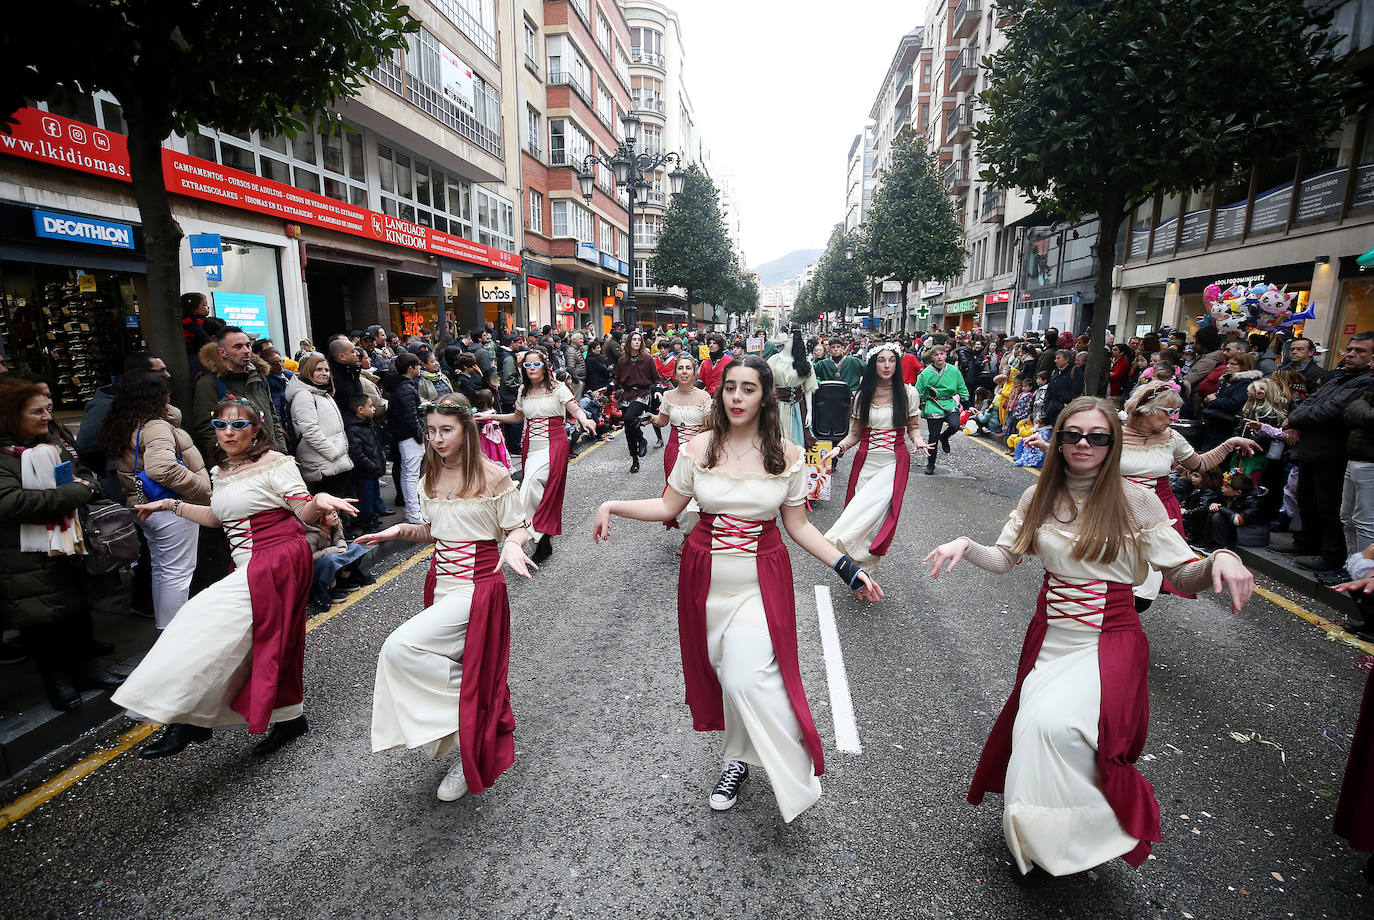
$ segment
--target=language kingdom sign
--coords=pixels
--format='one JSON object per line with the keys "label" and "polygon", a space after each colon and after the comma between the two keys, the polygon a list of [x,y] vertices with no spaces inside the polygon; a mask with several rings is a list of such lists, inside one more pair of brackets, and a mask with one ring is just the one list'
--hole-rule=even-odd
{"label": "language kingdom sign", "polygon": [[[521,271],[520,255],[481,244],[456,235],[403,220],[164,148],[162,152],[164,181],[169,192],[323,228],[514,273]],[[0,154],[7,154],[126,182],[131,181],[126,137],[32,107],[16,111],[10,135],[0,133]]]}

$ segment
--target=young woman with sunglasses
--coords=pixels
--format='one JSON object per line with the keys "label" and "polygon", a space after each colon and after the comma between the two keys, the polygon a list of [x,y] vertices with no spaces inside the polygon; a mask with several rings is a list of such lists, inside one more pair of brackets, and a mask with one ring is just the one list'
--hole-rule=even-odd
{"label": "young woman with sunglasses", "polygon": [[186,602],[112,700],[118,705],[168,726],[158,738],[139,752],[146,759],[175,755],[192,743],[206,741],[215,727],[247,723],[250,734],[271,731],[252,751],[257,756],[268,754],[309,730],[302,710],[306,609],[313,576],[312,552],[302,526],[331,510],[353,515],[353,501],[318,492],[312,498],[293,459],[275,451],[258,410],[246,400],[229,397],[217,403],[211,420],[219,463],[211,470],[212,495],[208,507],[170,498],[134,506],[141,519],[165,511],[207,527],[224,527],[236,569]]}
{"label": "young woman with sunglasses", "polygon": [[1005,574],[1027,554],[1038,555],[1046,568],[1035,614],[1025,635],[1014,690],[994,725],[975,772],[967,800],[978,805],[987,791],[1004,793],[1004,832],[1020,877],[1036,867],[1056,876],[1083,871],[1119,856],[1138,867],[1161,838],[1159,810],[1151,784],[1133,767],[1144,746],[1148,722],[1148,645],[1130,590],[1153,567],[1161,570],[1182,590],[1230,591],[1232,613],[1238,612],[1253,592],[1253,578],[1236,554],[1225,549],[1199,560],[1175,529],[1154,491],[1121,478],[1122,430],[1113,402],[1080,396],[1060,411],[1039,481],[1025,492],[992,547],[962,537],[939,546],[926,556],[933,578],[952,571],[962,558],[994,574]]}
{"label": "young woman with sunglasses", "polygon": [[481,413],[476,416],[481,421],[494,420],[504,424],[526,423],[522,445],[522,469],[520,490],[527,521],[531,521],[530,536],[537,541],[532,558],[537,564],[545,561],[552,553],[551,537],[562,533],[562,512],[570,447],[565,419],[572,418],[585,430],[594,435],[597,427],[586,415],[568,387],[550,376],[547,356],[540,349],[528,349],[519,355],[522,383],[514,410],[509,413]]}
{"label": "young woman with sunglasses", "polygon": [[397,524],[381,532],[360,537],[358,543],[374,544],[393,539],[436,544],[425,586],[425,609],[392,632],[382,647],[377,668],[372,723],[372,751],[421,748],[435,760],[458,748],[460,756],[438,786],[438,799],[451,802],[469,792],[480,793],[513,763],[513,720],[507,684],[511,616],[502,565],[528,579],[533,564],[521,548],[528,536],[526,510],[507,469],[482,457],[478,425],[463,395],[446,394],[427,407],[420,503],[425,524]]}
{"label": "young woman with sunglasses", "polygon": [[843,512],[825,535],[842,552],[846,552],[868,573],[874,573],[892,544],[910,470],[911,450],[906,442],[910,439],[913,450],[923,450],[930,447],[920,435],[920,401],[915,386],[903,384],[900,374],[901,346],[891,343],[877,346],[870,355],[853,404],[850,432],[825,458],[834,461],[856,445],[860,447],[851,468]]}
{"label": "young woman with sunglasses", "polygon": [[[671,426],[670,434],[664,454],[665,480],[670,479],[682,446],[706,428],[712,403],[711,396],[703,389],[697,387],[697,361],[683,352],[673,363],[672,377],[675,387],[663,394],[660,411],[651,421],[656,427]],[[669,528],[690,527],[690,521],[694,520],[697,509],[691,505],[678,517],[664,523]]]}
{"label": "young woman with sunglasses", "polygon": [[597,543],[608,540],[611,516],[662,522],[674,519],[695,499],[702,512],[682,554],[678,587],[678,618],[687,699],[697,731],[725,730],[725,764],[708,802],[715,811],[733,807],[750,763],[766,769],[784,822],[790,822],[817,800],[825,761],[801,681],[791,563],[776,522],[777,516],[798,546],[837,571],[846,585],[864,600],[879,601],[883,591],[856,564],[827,541],[806,518],[807,476],[801,447],[785,440],[770,368],[762,359],[752,355],[730,362],[712,403],[708,429],[683,445],[663,497],[655,499],[605,502],[598,510],[592,535]]}

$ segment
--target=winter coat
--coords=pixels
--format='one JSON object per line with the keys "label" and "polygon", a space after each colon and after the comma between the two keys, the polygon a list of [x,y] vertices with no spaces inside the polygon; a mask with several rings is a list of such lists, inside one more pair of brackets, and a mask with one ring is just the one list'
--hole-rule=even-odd
{"label": "winter coat", "polygon": [[1374,389],[1374,375],[1368,371],[1339,368],[1328,373],[1317,390],[1293,408],[1288,419],[1288,427],[1299,430],[1300,440],[1289,449],[1289,458],[1296,462],[1316,462],[1336,464],[1345,462],[1348,431],[1343,416],[1347,407],[1363,394]]}
{"label": "winter coat", "polygon": [[339,363],[331,358],[327,362],[330,370],[333,393],[333,397],[342,414],[349,414],[349,404],[355,395],[363,394],[364,390],[361,381],[362,368],[356,364],[351,365]]}
{"label": "winter coat", "polygon": [[1222,361],[1222,350],[1218,349],[1196,356],[1185,377],[1185,381],[1195,391],[1202,382],[1207,379]]}
{"label": "winter coat", "polygon": [[1327,373],[1314,358],[1309,360],[1305,366],[1299,367],[1290,361],[1278,365],[1277,369],[1298,371],[1306,379],[1306,389],[1309,394],[1315,392]]}
{"label": "winter coat", "polygon": [[586,391],[595,391],[608,386],[611,380],[611,368],[604,354],[589,353],[586,358],[586,368],[585,387]]}
{"label": "winter coat", "polygon": [[518,396],[521,383],[521,377],[518,359],[516,353],[501,345],[497,350],[495,365],[499,382],[497,393],[501,406],[513,406]]}
{"label": "winter coat", "polygon": [[1263,514],[1263,502],[1268,490],[1261,486],[1256,486],[1249,494],[1222,500],[1222,507],[1217,513],[1229,519],[1232,526],[1239,527],[1249,523],[1254,524],[1260,522]]}
{"label": "winter coat", "polygon": [[296,461],[305,482],[316,482],[325,477],[349,471],[354,467],[349,455],[342,413],[331,394],[307,382],[304,377],[296,375],[287,386],[287,400],[294,430],[299,440],[295,453]]}
{"label": "winter coat", "polygon": [[1074,367],[1068,367],[1061,370],[1056,368],[1048,381],[1043,412],[1043,425],[1052,427],[1062,409],[1077,396],[1082,395],[1079,380],[1074,376]]}
{"label": "winter coat", "polygon": [[279,420],[285,426],[288,413],[286,395],[286,390],[289,383],[296,375],[289,371],[284,371],[280,376],[269,372],[265,377],[271,395],[273,406]]}
{"label": "winter coat", "polygon": [[[360,384],[363,391],[368,397],[379,415],[385,415],[389,403],[382,394],[379,384],[379,377],[368,371],[363,371],[360,375]],[[347,409],[342,409],[345,419],[354,414]]]}
{"label": "winter coat", "polygon": [[1210,513],[1209,508],[1211,504],[1220,502],[1222,498],[1218,491],[1210,488],[1195,488],[1181,504],[1183,524],[1188,540],[1201,541],[1207,536],[1207,523]]}
{"label": "winter coat", "polygon": [[[2,435],[0,439],[0,628],[22,628],[49,624],[88,606],[87,577],[82,560],[74,556],[52,556],[39,552],[20,552],[19,547],[20,524],[45,522],[74,511],[99,496],[91,487],[76,481],[47,490],[25,490],[22,485],[22,460],[11,451],[22,446],[12,436]],[[73,462],[75,478],[93,482],[95,477],[64,448],[59,447],[63,460]]]}
{"label": "winter coat", "polygon": [[217,445],[210,419],[217,403],[227,396],[244,398],[256,408],[264,421],[264,433],[270,436],[274,449],[287,454],[288,448],[282,427],[273,405],[270,389],[266,379],[269,372],[268,364],[254,356],[243,373],[230,373],[220,354],[217,345],[213,342],[201,348],[200,359],[206,371],[194,381],[193,392],[191,434],[203,456],[210,456]]}
{"label": "winter coat", "polygon": [[1362,394],[1351,402],[1343,411],[1343,421],[1349,431],[1346,448],[1348,460],[1368,462],[1374,461],[1374,389]]}
{"label": "winter coat", "polygon": [[1219,445],[1233,434],[1237,421],[1247,399],[1248,386],[1263,376],[1258,370],[1232,372],[1222,376],[1214,400],[1204,404],[1202,415],[1205,425],[1203,440],[1203,450]]}
{"label": "winter coat", "polygon": [[[175,491],[180,499],[190,504],[209,505],[211,486],[205,462],[189,434],[180,427],[181,413],[175,406],[168,405],[162,417],[148,421],[130,437],[126,451],[114,461],[119,482],[130,508],[134,504],[135,474],[144,471],[153,481]],[[135,443],[141,447],[141,456],[135,454]]]}
{"label": "winter coat", "polygon": [[415,380],[392,371],[386,373],[382,379],[382,385],[389,402],[387,417],[387,428],[396,442],[412,439],[422,444],[425,442],[424,429],[420,417],[420,394]]}
{"label": "winter coat", "polygon": [[584,383],[587,375],[586,357],[582,349],[570,344],[563,349],[564,364],[571,381],[575,383]]}
{"label": "winter coat", "polygon": [[382,443],[380,433],[371,420],[362,418],[355,414],[345,419],[345,429],[348,447],[348,454],[353,464],[353,469],[361,479],[376,479],[385,475],[387,452]]}

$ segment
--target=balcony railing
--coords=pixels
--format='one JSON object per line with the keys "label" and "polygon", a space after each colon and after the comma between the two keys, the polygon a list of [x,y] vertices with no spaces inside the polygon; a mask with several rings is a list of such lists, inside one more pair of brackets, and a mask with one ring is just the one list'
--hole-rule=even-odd
{"label": "balcony railing", "polygon": [[540,145],[532,141],[527,141],[526,148],[528,153],[538,159],[542,159],[542,151]]}
{"label": "balcony railing", "polygon": [[949,70],[950,87],[951,91],[957,91],[970,85],[976,76],[978,69],[978,50],[976,46],[969,46],[962,49],[951,64]]}
{"label": "balcony railing", "polygon": [[904,105],[896,109],[893,116],[892,132],[895,134],[901,130],[909,120],[910,112],[910,106]]}
{"label": "balcony railing", "polygon": [[648,112],[663,115],[665,110],[664,102],[659,94],[645,94],[641,92],[632,92],[631,101],[631,109],[636,112]]}
{"label": "balcony railing", "polygon": [[980,220],[985,223],[999,223],[1003,220],[1005,212],[1005,191],[995,188],[985,189],[980,210]]}
{"label": "balcony railing", "polygon": [[572,73],[564,71],[550,71],[547,82],[549,86],[568,86],[590,108],[594,108],[592,97],[586,86],[575,77]]}
{"label": "balcony railing", "polygon": [[461,5],[453,0],[433,0],[434,6],[486,55],[499,64],[498,45],[496,37],[489,32]]}
{"label": "balcony railing", "polygon": [[[474,111],[470,113],[456,104],[441,91],[408,72],[397,53],[381,62],[371,73],[372,78],[389,90],[495,156],[501,156],[501,134],[499,125],[500,96],[490,87],[478,91]],[[497,122],[495,126],[489,125],[487,121]]]}
{"label": "balcony railing", "polygon": [[632,64],[639,64],[651,66],[661,70],[666,70],[666,56],[660,52],[649,51],[636,47],[632,47],[630,56]]}
{"label": "balcony railing", "polygon": [[961,189],[966,189],[969,183],[968,172],[968,160],[955,160],[946,167],[943,174],[943,183],[946,190],[951,192]]}
{"label": "balcony railing", "polygon": [[953,38],[963,38],[967,37],[975,32],[982,12],[982,0],[962,0],[956,8],[953,20]]}
{"label": "balcony railing", "polygon": [[946,122],[946,142],[950,144],[959,143],[966,139],[971,130],[973,121],[970,104],[958,105],[949,113]]}
{"label": "balcony railing", "polygon": [[908,67],[903,73],[899,79],[896,90],[896,95],[899,102],[902,101],[904,96],[909,97],[909,92],[912,82],[912,68]]}
{"label": "balcony railing", "polygon": [[528,55],[525,55],[524,62],[525,67],[536,77],[540,77],[540,66],[538,61]]}

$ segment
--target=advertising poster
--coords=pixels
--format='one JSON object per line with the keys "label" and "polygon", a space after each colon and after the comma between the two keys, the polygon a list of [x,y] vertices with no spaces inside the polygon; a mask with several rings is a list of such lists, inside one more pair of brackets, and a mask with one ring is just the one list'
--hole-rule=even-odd
{"label": "advertising poster", "polygon": [[818,440],[813,447],[806,451],[806,463],[808,467],[808,501],[828,501],[831,497],[833,469],[831,463],[823,458],[833,447],[833,443],[826,440]]}

